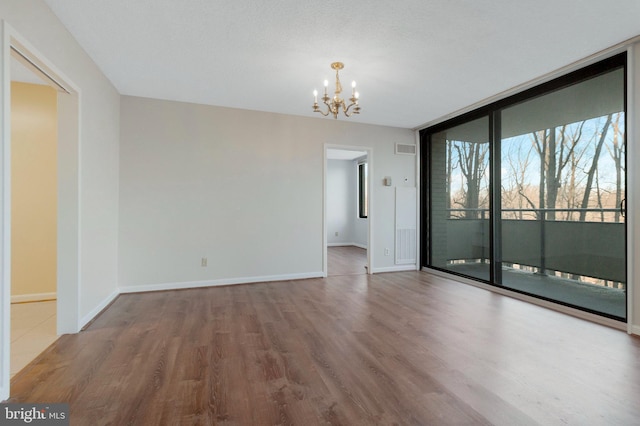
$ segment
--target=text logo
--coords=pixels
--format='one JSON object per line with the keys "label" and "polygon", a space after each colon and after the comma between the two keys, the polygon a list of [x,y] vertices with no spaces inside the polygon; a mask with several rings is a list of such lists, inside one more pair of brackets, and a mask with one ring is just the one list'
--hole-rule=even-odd
{"label": "text logo", "polygon": [[50,426],[69,426],[69,404],[17,404],[9,403],[7,404],[0,404],[0,425],[27,425]]}

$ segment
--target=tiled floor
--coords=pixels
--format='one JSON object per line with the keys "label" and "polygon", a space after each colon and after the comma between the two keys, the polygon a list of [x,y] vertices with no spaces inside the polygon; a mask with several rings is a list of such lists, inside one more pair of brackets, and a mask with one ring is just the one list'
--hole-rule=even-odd
{"label": "tiled floor", "polygon": [[11,304],[11,358],[10,372],[12,377],[22,369],[53,342],[57,339],[56,330],[56,300],[52,301]]}

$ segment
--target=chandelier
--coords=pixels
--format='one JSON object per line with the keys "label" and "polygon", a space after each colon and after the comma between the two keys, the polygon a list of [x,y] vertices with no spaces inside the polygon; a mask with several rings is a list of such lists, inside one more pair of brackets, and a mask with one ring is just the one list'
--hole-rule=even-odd
{"label": "chandelier", "polygon": [[[324,112],[319,108],[318,101],[318,94],[317,90],[314,90],[314,100],[313,111],[321,113],[324,117],[332,114],[336,120],[341,109],[345,116],[349,117],[353,114],[359,114],[360,110],[360,107],[358,103],[359,93],[355,91],[356,83],[354,80],[352,83],[352,95],[349,99],[351,103],[347,106],[345,100],[340,97],[342,90],[342,86],[339,77],[339,70],[343,69],[344,64],[340,62],[333,62],[330,67],[336,71],[336,86],[334,96],[330,98],[327,93],[328,85],[328,80],[324,80],[324,94],[321,99],[327,108]],[[353,107],[352,111],[349,110]]]}

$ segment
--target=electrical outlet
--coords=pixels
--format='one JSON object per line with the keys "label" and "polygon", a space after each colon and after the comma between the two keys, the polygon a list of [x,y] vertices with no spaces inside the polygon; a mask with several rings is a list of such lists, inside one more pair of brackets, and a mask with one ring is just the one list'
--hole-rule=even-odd
{"label": "electrical outlet", "polygon": [[201,258],[201,265],[202,267],[206,267],[207,265],[207,259],[208,258],[205,257]]}
{"label": "electrical outlet", "polygon": [[385,256],[389,256],[390,254],[390,250],[389,248],[385,248],[384,250],[384,254]]}

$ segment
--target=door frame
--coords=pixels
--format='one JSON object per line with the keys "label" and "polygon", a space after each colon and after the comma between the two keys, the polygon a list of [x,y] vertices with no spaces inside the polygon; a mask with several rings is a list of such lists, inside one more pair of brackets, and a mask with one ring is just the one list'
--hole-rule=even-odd
{"label": "door frame", "polygon": [[328,249],[327,226],[327,150],[338,150],[361,151],[367,152],[366,153],[368,171],[367,182],[369,190],[367,203],[368,209],[367,225],[368,229],[367,234],[367,274],[372,274],[373,257],[372,256],[374,244],[373,231],[373,223],[374,213],[372,208],[373,204],[373,176],[374,172],[373,151],[373,147],[361,146],[355,146],[332,144],[325,144],[323,154],[324,158],[323,167],[323,235],[322,239],[323,243],[323,277],[328,277]]}
{"label": "door frame", "polygon": [[57,255],[57,334],[74,333],[80,331],[80,318],[79,311],[81,270],[80,265],[81,240],[80,229],[80,189],[81,175],[80,160],[81,156],[80,135],[81,90],[50,61],[5,21],[0,21],[0,94],[2,98],[0,109],[2,130],[0,134],[0,162],[2,169],[0,176],[0,265],[0,316],[2,324],[0,328],[0,401],[10,396],[10,353],[11,339],[10,335],[11,285],[11,86],[10,66],[12,49],[17,51],[41,73],[53,82],[58,90],[58,151]]}

